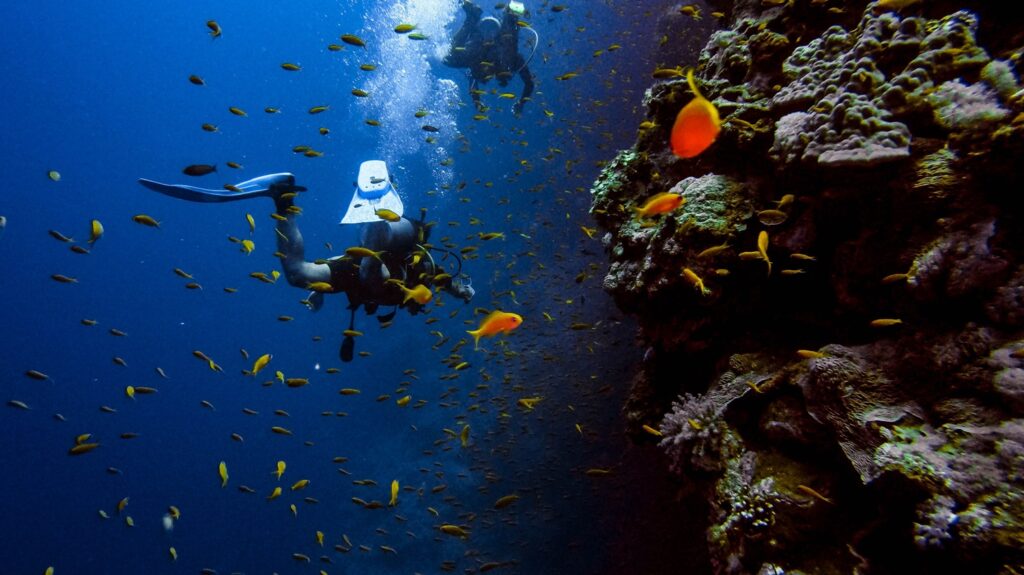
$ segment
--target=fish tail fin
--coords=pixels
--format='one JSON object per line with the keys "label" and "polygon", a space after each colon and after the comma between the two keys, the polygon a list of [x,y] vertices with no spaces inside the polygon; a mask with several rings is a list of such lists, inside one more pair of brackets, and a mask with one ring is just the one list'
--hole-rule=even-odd
{"label": "fish tail fin", "polygon": [[474,338],[474,351],[479,349],[478,343],[479,345],[479,340],[481,336],[481,330],[476,330],[468,331],[466,332]]}
{"label": "fish tail fin", "polygon": [[697,88],[694,78],[694,68],[689,66],[686,70],[687,82],[689,86],[695,97],[703,99],[703,97]]}

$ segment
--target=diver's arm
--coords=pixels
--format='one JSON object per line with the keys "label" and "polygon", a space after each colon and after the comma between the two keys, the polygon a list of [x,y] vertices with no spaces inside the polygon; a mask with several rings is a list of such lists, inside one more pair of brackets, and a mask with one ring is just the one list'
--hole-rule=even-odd
{"label": "diver's arm", "polygon": [[480,20],[483,11],[472,2],[465,2],[462,7],[466,13],[466,17],[463,24],[453,37],[452,44],[452,48],[465,48],[469,39],[472,34],[476,33]]}
{"label": "diver's arm", "polygon": [[478,87],[478,83],[475,77],[471,81],[469,88],[470,90],[472,100],[475,106],[478,111],[482,111],[483,107],[480,96]]}
{"label": "diver's arm", "polygon": [[526,101],[530,99],[535,87],[532,74],[527,66],[524,64],[519,73],[524,85],[522,93],[519,101],[520,106]]}
{"label": "diver's arm", "polygon": [[482,10],[472,2],[468,1],[463,3],[463,8],[466,12],[466,18],[460,29],[455,33],[448,53],[443,60],[444,64],[451,67],[460,68],[470,67],[473,59],[471,44],[479,45],[478,30]]}
{"label": "diver's arm", "polygon": [[331,272],[329,266],[305,261],[303,239],[296,222],[298,215],[287,211],[293,204],[293,199],[275,196],[276,213],[285,219],[277,220],[276,229],[278,251],[285,255],[281,260],[283,270],[288,283],[296,287],[307,288],[311,282],[331,282]]}
{"label": "diver's arm", "polygon": [[512,110],[513,114],[517,117],[521,115],[523,107],[528,100],[529,100],[534,88],[533,76],[525,65],[520,69],[520,76],[524,84],[523,92],[519,100],[513,105]]}

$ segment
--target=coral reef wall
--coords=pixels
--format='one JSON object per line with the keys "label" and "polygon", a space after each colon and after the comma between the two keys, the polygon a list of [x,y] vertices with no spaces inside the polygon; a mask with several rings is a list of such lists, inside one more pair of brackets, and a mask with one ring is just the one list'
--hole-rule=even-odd
{"label": "coral reef wall", "polygon": [[[716,573],[1024,573],[1024,176],[1024,93],[1016,77],[1024,41],[1012,13],[988,3],[924,1],[740,0],[718,3],[724,27],[714,32],[696,63],[698,86],[722,115],[722,131],[715,145],[693,160],[673,157],[667,140],[676,114],[693,96],[682,77],[656,82],[645,95],[648,117],[633,148],[618,153],[594,184],[592,213],[602,228],[610,265],[603,284],[621,309],[638,316],[646,356],[624,410],[633,440],[659,445],[681,490],[700,490],[708,497],[707,542]],[[634,209],[659,192],[681,193],[684,206],[657,218],[638,218]]]}

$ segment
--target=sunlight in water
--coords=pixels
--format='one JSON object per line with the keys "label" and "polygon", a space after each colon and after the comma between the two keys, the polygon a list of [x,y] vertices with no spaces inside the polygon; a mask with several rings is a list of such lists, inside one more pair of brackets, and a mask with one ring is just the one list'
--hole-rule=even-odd
{"label": "sunlight in water", "polygon": [[[370,13],[371,20],[388,24],[380,26],[370,45],[374,49],[370,51],[379,67],[366,83],[365,88],[372,96],[359,102],[367,117],[380,120],[380,139],[376,153],[396,171],[412,156],[421,156],[430,164],[435,188],[453,182],[453,167],[440,165],[448,156],[457,128],[455,120],[458,103],[458,86],[454,81],[436,77],[432,69],[446,53],[450,43],[449,26],[456,17],[457,3],[438,0],[400,0],[392,3],[382,3]],[[427,36],[426,40],[411,39],[408,35],[395,33],[392,29],[400,23],[415,24],[414,32]],[[414,117],[421,108],[430,114],[422,118]],[[423,131],[424,124],[436,127],[438,132]],[[427,137],[434,137],[436,144],[426,143]]]}

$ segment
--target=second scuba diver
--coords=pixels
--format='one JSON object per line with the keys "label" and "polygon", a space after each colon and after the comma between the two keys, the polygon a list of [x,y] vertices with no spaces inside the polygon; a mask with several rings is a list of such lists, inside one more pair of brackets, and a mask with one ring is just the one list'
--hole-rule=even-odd
{"label": "second scuba diver", "polygon": [[[430,288],[435,286],[468,303],[475,293],[468,276],[461,272],[461,261],[455,256],[459,266],[450,274],[436,263],[426,243],[430,228],[424,223],[425,209],[417,222],[401,217],[402,205],[382,161],[368,161],[361,166],[357,188],[342,223],[360,223],[360,246],[348,250],[348,254],[325,260],[306,261],[303,240],[296,221],[299,211],[294,206],[294,197],[306,188],[295,185],[294,175],[286,173],[266,175],[232,186],[232,191],[213,190],[184,185],[165,184],[145,179],[138,180],[145,187],[172,197],[198,202],[226,202],[264,196],[272,198],[275,203],[277,245],[285,278],[293,286],[313,290],[307,299],[312,310],[321,308],[324,293],[345,292],[349,301],[350,317],[349,330],[353,329],[355,312],[361,306],[372,316],[380,306],[395,306],[394,310],[377,318],[383,323],[391,320],[400,306],[414,314],[419,312],[432,296]],[[340,352],[341,360],[352,360],[354,345],[353,336],[345,335]]]}
{"label": "second scuba diver", "polygon": [[[442,60],[445,65],[455,68],[468,68],[471,81],[469,89],[472,99],[478,110],[483,110],[479,86],[495,78],[504,88],[516,73],[524,83],[521,95],[512,108],[517,117],[534,90],[534,81],[528,65],[533,53],[526,59],[518,52],[520,19],[526,11],[521,1],[510,1],[505,8],[500,21],[494,17],[482,17],[482,9],[470,0],[464,0],[462,6],[467,18],[453,38],[449,54]],[[525,28],[534,34],[534,52],[539,38],[531,28]]]}

